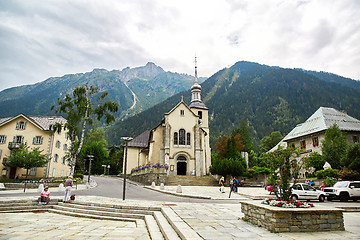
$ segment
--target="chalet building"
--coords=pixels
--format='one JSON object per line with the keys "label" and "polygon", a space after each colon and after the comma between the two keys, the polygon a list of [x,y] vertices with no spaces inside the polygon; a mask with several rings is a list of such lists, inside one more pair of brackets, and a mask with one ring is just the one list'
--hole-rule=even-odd
{"label": "chalet building", "polygon": [[201,87],[198,82],[197,73],[197,67],[195,63],[195,78],[193,86],[191,88],[191,102],[189,106],[182,99],[175,107],[165,114],[163,119],[157,126],[150,130],[144,132],[128,143],[127,168],[127,173],[131,173],[131,170],[140,166],[157,164],[169,166],[169,169],[162,169],[172,176],[181,175],[191,175],[202,176],[208,174],[211,163],[211,151],[209,143],[209,132],[208,109],[201,99]]}
{"label": "chalet building", "polygon": [[[347,139],[349,143],[359,143],[360,135],[360,121],[352,117],[341,111],[339,111],[333,108],[320,107],[314,114],[303,123],[296,126],[282,141],[288,146],[300,147],[302,151],[301,158],[308,155],[312,152],[317,152],[322,155],[321,147],[322,143],[325,137],[325,131],[329,128],[335,124],[337,124],[340,130],[347,133]],[[302,176],[306,178],[306,171],[304,168],[302,171]]]}
{"label": "chalet building", "polygon": [[39,147],[43,154],[47,154],[51,157],[46,167],[39,168],[34,168],[29,171],[29,176],[33,178],[52,177],[63,177],[69,175],[70,169],[65,159],[65,155],[72,144],[67,138],[67,132],[63,130],[60,134],[50,131],[50,126],[56,123],[64,123],[67,121],[63,117],[33,116],[27,116],[23,114],[20,114],[14,117],[4,118],[0,119],[0,156],[1,178],[15,178],[18,174],[20,178],[26,175],[26,169],[23,169],[9,166],[7,159],[11,151],[19,148],[22,143],[26,144],[30,149]]}

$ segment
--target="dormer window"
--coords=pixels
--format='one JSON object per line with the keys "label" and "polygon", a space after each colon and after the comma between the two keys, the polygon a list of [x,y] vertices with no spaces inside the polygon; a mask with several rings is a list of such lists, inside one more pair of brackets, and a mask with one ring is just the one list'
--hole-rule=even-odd
{"label": "dormer window", "polygon": [[22,121],[18,122],[16,124],[16,129],[19,130],[25,130],[26,126],[26,122]]}

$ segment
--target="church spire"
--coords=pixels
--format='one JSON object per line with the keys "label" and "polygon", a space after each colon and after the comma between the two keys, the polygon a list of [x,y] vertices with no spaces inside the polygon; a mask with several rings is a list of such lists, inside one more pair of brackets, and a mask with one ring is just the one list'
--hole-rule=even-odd
{"label": "church spire", "polygon": [[191,101],[190,108],[194,107],[197,108],[202,108],[207,109],[201,99],[201,85],[199,85],[197,73],[197,58],[195,55],[195,62],[194,60],[195,66],[195,77],[193,86],[191,88]]}

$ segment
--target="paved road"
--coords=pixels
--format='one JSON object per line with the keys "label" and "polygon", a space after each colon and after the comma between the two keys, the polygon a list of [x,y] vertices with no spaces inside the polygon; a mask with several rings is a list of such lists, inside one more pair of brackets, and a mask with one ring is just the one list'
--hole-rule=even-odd
{"label": "paved road", "polygon": [[[172,202],[182,202],[205,203],[238,203],[238,201],[230,200],[221,200],[199,199],[194,198],[184,197],[175,196],[147,189],[140,185],[138,185],[127,182],[126,186],[125,197],[126,199],[137,200],[159,201]],[[98,186],[90,189],[78,190],[74,193],[79,196],[97,196],[113,198],[123,199],[123,181],[121,178],[97,177],[91,176],[91,178],[95,180]],[[0,194],[0,197],[14,197],[33,196],[37,196],[40,194],[36,191],[32,191],[28,190],[27,192],[16,192],[12,193],[9,191],[5,193]],[[59,192],[52,190],[50,195],[53,197],[60,197],[64,195],[64,192]]]}

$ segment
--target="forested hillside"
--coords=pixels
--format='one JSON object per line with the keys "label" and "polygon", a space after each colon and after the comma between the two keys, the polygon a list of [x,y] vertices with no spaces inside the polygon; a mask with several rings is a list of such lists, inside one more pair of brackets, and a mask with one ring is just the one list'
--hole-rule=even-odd
{"label": "forested hillside", "polygon": [[[219,71],[202,84],[202,96],[204,102],[209,109],[211,145],[213,145],[221,134],[229,134],[233,129],[237,128],[242,120],[247,120],[254,133],[253,139],[258,143],[260,139],[274,131],[278,130],[284,135],[298,124],[304,121],[321,106],[328,107],[333,107],[340,110],[346,110],[350,116],[360,119],[360,90],[324,80],[300,70],[292,69],[285,69],[247,62],[238,62],[231,67]],[[117,122],[107,129],[107,137],[110,144],[120,144],[120,136],[130,136],[134,137],[143,131],[156,127],[160,122],[164,113],[170,111],[180,100],[183,94],[186,103],[190,103],[190,90],[178,94],[155,106],[126,120]]]}

